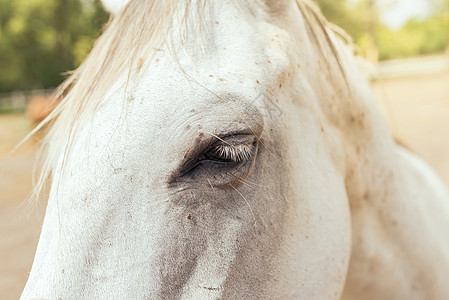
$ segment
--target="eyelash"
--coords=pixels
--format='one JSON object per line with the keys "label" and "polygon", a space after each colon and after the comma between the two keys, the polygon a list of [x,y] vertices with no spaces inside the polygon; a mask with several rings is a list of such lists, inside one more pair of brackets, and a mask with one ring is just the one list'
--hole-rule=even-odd
{"label": "eyelash", "polygon": [[231,145],[227,145],[221,144],[223,145],[218,145],[202,156],[199,160],[213,160],[217,161],[233,163],[237,163],[249,160],[253,154],[255,148],[255,144],[245,144]]}

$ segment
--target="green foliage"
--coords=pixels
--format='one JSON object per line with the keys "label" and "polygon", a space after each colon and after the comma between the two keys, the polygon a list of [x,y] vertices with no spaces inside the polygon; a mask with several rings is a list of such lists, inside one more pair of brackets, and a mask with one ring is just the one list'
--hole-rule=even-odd
{"label": "green foliage", "polygon": [[449,0],[435,0],[435,13],[422,20],[411,20],[398,30],[392,30],[381,23],[379,19],[379,14],[375,5],[370,6],[369,3],[375,4],[375,0],[361,0],[355,3],[353,1],[341,0],[316,0],[326,17],[332,22],[338,25],[344,29],[351,35],[355,42],[363,51],[366,54],[373,50],[378,51],[380,60],[399,58],[445,52],[449,45]]}
{"label": "green foliage", "polygon": [[315,0],[320,7],[327,19],[331,22],[337,25],[342,28],[356,41],[360,40],[365,35],[367,24],[366,20],[366,16],[365,9],[366,11],[365,3],[361,2],[356,4],[350,3],[346,0]]}
{"label": "green foliage", "polygon": [[0,0],[0,92],[22,89],[30,89],[47,88],[56,86],[64,79],[61,74],[76,67],[90,49],[103,24],[107,21],[108,15],[103,11],[99,0]]}
{"label": "green foliage", "polygon": [[413,56],[444,52],[449,43],[449,27],[446,18],[443,16],[433,16],[423,20],[417,20],[413,19],[408,22],[400,29],[396,31],[392,31],[384,26],[379,27],[377,34],[379,46],[380,59],[389,59]]}

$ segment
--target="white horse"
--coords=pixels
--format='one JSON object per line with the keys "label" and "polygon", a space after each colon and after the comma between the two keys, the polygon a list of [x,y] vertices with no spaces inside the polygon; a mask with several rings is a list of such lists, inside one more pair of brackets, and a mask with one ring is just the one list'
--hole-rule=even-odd
{"label": "white horse", "polygon": [[325,21],[318,9],[308,0],[265,0],[251,1],[103,0],[113,14],[111,22],[84,63],[60,89],[65,98],[48,120],[56,119],[47,141],[47,153],[40,185],[51,175],[52,185],[41,236],[34,262],[22,299],[40,297],[51,299],[449,299],[449,197],[443,185],[425,163],[395,143],[382,120],[369,89],[340,33]]}

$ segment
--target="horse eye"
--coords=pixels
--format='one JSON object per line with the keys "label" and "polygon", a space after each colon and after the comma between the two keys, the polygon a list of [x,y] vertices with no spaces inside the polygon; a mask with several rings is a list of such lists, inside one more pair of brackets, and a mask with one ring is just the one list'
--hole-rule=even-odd
{"label": "horse eye", "polygon": [[255,149],[255,143],[247,144],[223,144],[225,143],[216,145],[208,151],[200,156],[198,160],[200,162],[205,161],[209,161],[221,163],[238,163],[247,161],[251,158],[253,154]]}
{"label": "horse eye", "polygon": [[190,156],[190,159],[186,160],[176,173],[176,177],[187,176],[198,178],[205,176],[209,179],[217,175],[217,168],[221,169],[220,174],[227,174],[232,171],[242,171],[241,167],[248,166],[247,162],[254,160],[258,150],[258,141],[255,136],[247,134],[239,134],[221,138],[217,138],[215,141],[211,141],[209,145],[204,147],[202,151]]}

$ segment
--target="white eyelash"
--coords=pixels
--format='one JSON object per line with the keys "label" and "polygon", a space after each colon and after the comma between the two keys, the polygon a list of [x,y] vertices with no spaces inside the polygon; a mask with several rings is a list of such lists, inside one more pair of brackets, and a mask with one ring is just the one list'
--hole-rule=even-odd
{"label": "white eyelash", "polygon": [[253,153],[254,149],[254,145],[250,144],[240,144],[236,145],[219,145],[211,152],[215,155],[223,159],[228,160],[235,162],[239,162],[246,161],[250,159]]}

